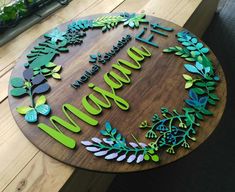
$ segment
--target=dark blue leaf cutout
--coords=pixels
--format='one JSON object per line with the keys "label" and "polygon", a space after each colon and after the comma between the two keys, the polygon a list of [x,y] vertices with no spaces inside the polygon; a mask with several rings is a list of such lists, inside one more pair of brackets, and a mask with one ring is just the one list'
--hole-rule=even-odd
{"label": "dark blue leaf cutout", "polygon": [[204,106],[206,105],[208,100],[208,96],[203,96],[205,97],[201,97],[199,100],[200,104]]}
{"label": "dark blue leaf cutout", "polygon": [[46,83],[44,83],[38,86],[34,89],[32,94],[34,95],[35,94],[40,94],[46,92],[50,89],[49,85]]}
{"label": "dark blue leaf cutout", "polygon": [[30,78],[31,80],[34,74],[33,69],[29,68],[30,69],[26,69],[23,73],[24,80],[25,79],[27,80],[30,81]]}
{"label": "dark blue leaf cutout", "polygon": [[34,78],[33,78],[31,82],[32,82],[33,85],[37,85],[41,83],[45,80],[46,80],[44,76],[41,74],[36,75]]}
{"label": "dark blue leaf cutout", "polygon": [[198,101],[198,95],[192,90],[194,89],[190,89],[189,92],[190,99],[191,98],[194,100]]}

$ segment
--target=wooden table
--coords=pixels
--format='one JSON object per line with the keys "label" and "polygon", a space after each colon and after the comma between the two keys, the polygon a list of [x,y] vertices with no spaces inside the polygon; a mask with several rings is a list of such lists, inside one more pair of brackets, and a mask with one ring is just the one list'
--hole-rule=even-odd
{"label": "wooden table", "polygon": [[[18,58],[31,42],[50,29],[62,23],[72,19],[92,14],[112,12],[121,12],[125,11],[130,12],[144,13],[169,20],[187,28],[197,35],[201,36],[210,22],[217,5],[218,1],[212,0],[168,0],[164,1],[158,0],[113,0],[112,3],[108,0],[73,0],[68,6],[60,10],[38,24],[29,29],[7,44],[0,48],[0,114],[0,160],[1,164],[0,171],[0,191],[58,191],[64,184],[74,171],[74,168],[65,165],[49,157],[41,152],[30,143],[23,135],[14,121],[9,108],[7,96],[9,79],[12,68]],[[88,173],[83,171],[77,170],[75,175],[76,179],[76,185],[79,186],[79,191],[86,191],[93,186],[102,191],[106,188],[111,181],[113,176],[102,175],[95,173]],[[200,21],[200,26],[196,24]]]}

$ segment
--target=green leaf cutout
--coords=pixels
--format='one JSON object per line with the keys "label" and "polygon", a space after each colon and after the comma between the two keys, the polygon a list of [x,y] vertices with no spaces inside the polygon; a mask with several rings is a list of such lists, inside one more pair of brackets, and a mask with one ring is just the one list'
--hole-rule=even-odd
{"label": "green leaf cutout", "polygon": [[13,88],[10,92],[11,95],[14,96],[21,96],[23,95],[28,91],[24,88]]}
{"label": "green leaf cutout", "polygon": [[11,79],[10,82],[11,85],[16,88],[20,88],[24,86],[24,80],[23,79],[18,77],[15,77]]}
{"label": "green leaf cutout", "polygon": [[33,109],[33,108],[26,106],[20,106],[22,107],[17,107],[16,110],[19,114],[25,115],[26,113],[32,109]]}

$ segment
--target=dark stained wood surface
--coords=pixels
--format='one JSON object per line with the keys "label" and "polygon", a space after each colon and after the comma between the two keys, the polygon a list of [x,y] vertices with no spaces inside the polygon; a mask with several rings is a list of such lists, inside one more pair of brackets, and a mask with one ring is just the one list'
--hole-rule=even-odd
{"label": "dark stained wood surface", "polygon": [[[221,99],[216,106],[208,108],[214,113],[214,116],[205,118],[198,130],[196,137],[198,141],[191,143],[190,150],[180,148],[175,155],[169,155],[163,150],[158,154],[161,160],[159,163],[147,162],[140,164],[129,164],[125,162],[107,161],[102,158],[95,157],[92,153],[86,151],[85,147],[79,143],[83,140],[89,140],[93,137],[101,137],[99,130],[104,129],[104,124],[107,120],[111,122],[112,126],[117,128],[129,141],[133,141],[131,133],[140,141],[147,143],[151,141],[144,138],[145,132],[137,127],[144,120],[151,120],[153,113],[160,113],[160,108],[164,106],[180,111],[185,104],[184,99],[188,97],[188,92],[184,88],[185,81],[181,75],[186,72],[183,66],[185,62],[182,58],[178,57],[173,54],[163,54],[162,49],[179,44],[174,36],[177,32],[182,30],[182,28],[172,23],[154,17],[146,16],[151,22],[159,22],[165,26],[173,27],[175,29],[167,38],[155,34],[154,41],[160,45],[158,49],[135,40],[134,37],[142,29],[143,25],[141,25],[139,30],[134,30],[120,26],[103,34],[100,30],[89,30],[82,45],[71,47],[69,53],[62,54],[54,60],[54,64],[63,65],[62,80],[58,81],[51,78],[48,81],[51,87],[51,91],[46,95],[48,103],[51,105],[53,115],[57,115],[65,119],[61,107],[63,103],[70,103],[84,111],[81,105],[81,101],[82,97],[92,92],[87,83],[83,85],[77,90],[71,88],[70,84],[80,77],[86,69],[90,69],[92,65],[88,62],[90,54],[99,52],[103,53],[109,51],[115,43],[127,34],[132,34],[132,40],[114,57],[109,62],[102,66],[101,70],[94,76],[89,81],[100,87],[110,90],[103,80],[103,75],[112,69],[110,65],[120,59],[125,59],[131,61],[126,52],[128,48],[134,46],[139,47],[142,45],[146,46],[152,53],[152,57],[143,61],[141,70],[132,70],[131,80],[133,82],[116,91],[116,94],[128,101],[130,105],[129,111],[123,111],[117,107],[113,101],[111,109],[104,109],[102,114],[95,118],[100,122],[97,127],[90,126],[79,120],[75,121],[81,126],[82,130],[78,135],[62,128],[63,132],[76,140],[78,144],[76,149],[72,150],[65,147],[50,137],[41,130],[37,128],[36,124],[30,124],[25,121],[22,115],[18,114],[15,110],[16,106],[27,105],[30,99],[26,97],[19,99],[9,96],[9,101],[12,113],[19,127],[27,138],[37,147],[48,155],[65,163],[76,167],[95,171],[110,172],[129,172],[145,170],[155,168],[174,161],[186,155],[197,147],[206,140],[216,127],[222,116],[226,102],[226,93],[227,95],[226,83],[223,71],[218,61],[212,52],[208,55],[212,60],[221,81],[217,87],[216,92]],[[26,61],[26,56],[34,46],[43,40],[43,36],[34,42],[24,53],[13,70],[12,75],[22,77],[23,65]],[[40,116],[39,121],[50,125],[49,119],[44,117]],[[58,27],[63,30],[66,28],[66,23]],[[94,18],[98,16],[85,17],[88,19]]]}

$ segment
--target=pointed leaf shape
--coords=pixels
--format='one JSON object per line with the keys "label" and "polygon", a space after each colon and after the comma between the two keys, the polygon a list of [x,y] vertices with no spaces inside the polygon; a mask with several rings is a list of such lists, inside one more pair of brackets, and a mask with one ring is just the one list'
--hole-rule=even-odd
{"label": "pointed leaf shape", "polygon": [[41,114],[42,115],[46,116],[50,113],[51,109],[50,106],[46,104],[41,104],[43,105],[39,105],[35,108],[37,112]]}
{"label": "pointed leaf shape", "polygon": [[190,75],[184,74],[183,75],[184,79],[190,81],[192,80],[192,77]]}
{"label": "pointed leaf shape", "polygon": [[32,84],[34,85],[37,85],[41,83],[45,80],[45,77],[41,74],[36,75],[32,80]]}
{"label": "pointed leaf shape", "polygon": [[26,113],[32,109],[33,109],[33,108],[26,106],[19,106],[21,107],[17,107],[16,110],[19,114],[25,115]]}
{"label": "pointed leaf shape", "polygon": [[30,123],[36,122],[37,120],[37,113],[35,109],[31,109],[31,110],[27,112],[25,116],[25,120]]}
{"label": "pointed leaf shape", "polygon": [[33,90],[33,94],[40,94],[45,92],[49,90],[50,87],[49,86],[47,83],[44,83],[38,86]]}
{"label": "pointed leaf shape", "polygon": [[112,129],[111,125],[109,121],[106,121],[105,125],[106,129],[107,132],[110,133]]}
{"label": "pointed leaf shape", "polygon": [[196,102],[192,100],[186,99],[185,101],[188,105],[193,106],[193,107],[197,105],[197,103]]}
{"label": "pointed leaf shape", "polygon": [[193,51],[197,49],[193,46],[188,46],[187,49],[191,51]]}
{"label": "pointed leaf shape", "polygon": [[201,63],[197,62],[196,63],[196,67],[198,70],[202,70],[203,69],[203,65]]}
{"label": "pointed leaf shape", "polygon": [[62,66],[60,65],[58,66],[57,66],[51,71],[54,72],[59,72],[61,70]]}
{"label": "pointed leaf shape", "polygon": [[199,73],[198,69],[192,65],[188,64],[185,64],[184,66],[186,70],[192,73]]}
{"label": "pointed leaf shape", "polygon": [[61,75],[58,73],[53,73],[52,76],[54,79],[61,79]]}
{"label": "pointed leaf shape", "polygon": [[198,95],[195,93],[193,89],[190,89],[189,92],[190,99],[191,98],[194,100],[198,101]]}
{"label": "pointed leaf shape", "polygon": [[93,154],[98,157],[100,156],[103,156],[107,154],[109,150],[104,150],[106,151],[100,151]]}
{"label": "pointed leaf shape", "polygon": [[199,103],[204,106],[205,106],[208,100],[208,97],[206,95],[205,97],[201,97],[199,100]]}
{"label": "pointed leaf shape", "polygon": [[100,148],[94,147],[86,147],[87,150],[91,152],[95,152],[100,150]]}
{"label": "pointed leaf shape", "polygon": [[127,160],[128,163],[132,163],[136,158],[136,155],[132,154],[134,155],[129,156],[129,158]]}
{"label": "pointed leaf shape", "polygon": [[201,49],[203,46],[203,44],[201,43],[197,43],[196,46],[197,49]]}
{"label": "pointed leaf shape", "polygon": [[140,141],[139,145],[143,148],[147,147],[148,146],[144,143],[141,143]]}
{"label": "pointed leaf shape", "polygon": [[115,135],[117,133],[117,129],[115,127],[111,132],[112,135]]}
{"label": "pointed leaf shape", "polygon": [[36,108],[38,106],[46,103],[46,97],[43,95],[41,95],[36,101]]}
{"label": "pointed leaf shape", "polygon": [[91,140],[96,143],[98,143],[98,144],[102,142],[99,138],[93,137]]}
{"label": "pointed leaf shape", "polygon": [[187,89],[193,86],[193,82],[192,81],[188,81],[187,83],[186,81],[185,88],[186,89]]}
{"label": "pointed leaf shape", "polygon": [[81,141],[82,144],[86,146],[92,146],[94,144],[92,142],[88,141]]}
{"label": "pointed leaf shape", "polygon": [[104,136],[108,136],[110,134],[105,130],[100,130],[100,134],[102,134]]}
{"label": "pointed leaf shape", "polygon": [[201,52],[206,53],[210,52],[209,51],[209,49],[207,48],[203,48],[202,47]]}
{"label": "pointed leaf shape", "polygon": [[136,163],[139,163],[143,161],[144,160],[144,156],[145,155],[141,154],[137,157]]}
{"label": "pointed leaf shape", "polygon": [[18,77],[13,77],[15,78],[11,78],[10,83],[13,87],[18,88],[20,88],[24,86],[24,80],[23,79]]}
{"label": "pointed leaf shape", "polygon": [[210,67],[206,67],[205,70],[205,74],[209,73],[210,71]]}
{"label": "pointed leaf shape", "polygon": [[51,62],[49,62],[49,63],[44,66],[51,68],[49,67],[55,67],[57,65],[55,63]]}
{"label": "pointed leaf shape", "polygon": [[118,153],[112,153],[106,156],[105,157],[106,160],[109,160],[114,159],[118,157]]}
{"label": "pointed leaf shape", "polygon": [[107,144],[111,145],[115,142],[112,141],[110,141],[106,138],[103,138],[103,141]]}
{"label": "pointed leaf shape", "polygon": [[137,144],[133,142],[129,142],[129,145],[133,147],[134,148],[138,147],[138,144]]}
{"label": "pointed leaf shape", "polygon": [[126,154],[124,154],[120,156],[117,158],[117,162],[118,160],[119,162],[124,160],[126,158]]}

